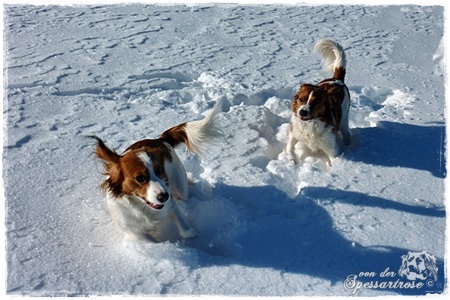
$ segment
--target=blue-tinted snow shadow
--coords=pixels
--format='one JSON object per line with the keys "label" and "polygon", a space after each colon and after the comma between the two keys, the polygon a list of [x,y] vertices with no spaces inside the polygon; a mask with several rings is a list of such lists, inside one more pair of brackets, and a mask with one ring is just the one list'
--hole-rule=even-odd
{"label": "blue-tinted snow shadow", "polygon": [[440,207],[429,207],[419,206],[401,203],[391,200],[375,196],[371,196],[366,194],[352,191],[334,190],[322,187],[307,187],[302,190],[302,195],[315,199],[322,199],[326,194],[326,199],[338,202],[342,202],[358,206],[375,207],[400,211],[413,214],[425,216],[445,218],[446,214],[444,206]]}
{"label": "blue-tinted snow shadow", "polygon": [[[254,268],[266,268],[278,270],[281,275],[288,273],[304,274],[328,280],[334,285],[342,285],[342,295],[351,295],[351,290],[344,290],[344,282],[349,275],[364,272],[374,272],[378,274],[388,268],[396,273],[401,264],[401,256],[411,251],[421,251],[425,249],[403,249],[389,246],[371,247],[363,247],[345,238],[334,228],[332,219],[328,212],[318,204],[319,199],[346,198],[345,192],[325,189],[306,188],[306,195],[291,199],[285,193],[272,186],[248,187],[241,187],[218,184],[214,190],[214,194],[219,195],[222,201],[231,201],[242,220],[242,227],[234,228],[223,228],[223,230],[239,232],[236,238],[228,242],[227,251],[235,245],[236,251],[221,255],[216,249],[214,255],[204,257],[199,261],[200,267],[212,265],[243,265]],[[444,217],[439,210],[396,205],[388,201],[389,208],[407,212],[438,217]],[[389,289],[392,294],[420,295],[430,291],[436,291],[437,286],[433,288],[416,290],[412,289]],[[193,247],[208,253],[208,246],[198,244],[200,240],[189,242]],[[383,199],[371,199],[362,199],[362,205],[367,205],[371,200],[375,200],[375,205],[384,206]],[[441,261],[439,282],[444,282],[442,265]],[[357,199],[364,196],[351,194],[351,198]],[[355,200],[352,204],[361,205]],[[298,290],[298,295],[302,295],[302,291]],[[442,291],[441,286],[437,291]],[[371,280],[381,279],[377,277]]]}
{"label": "blue-tinted snow shadow", "polygon": [[352,130],[353,135],[358,139],[357,146],[351,148],[346,155],[347,159],[364,163],[389,167],[402,167],[428,171],[437,177],[444,178],[446,174],[445,139],[445,126],[442,124],[427,126],[397,123],[388,121],[379,121],[376,127],[360,128],[356,128]]}

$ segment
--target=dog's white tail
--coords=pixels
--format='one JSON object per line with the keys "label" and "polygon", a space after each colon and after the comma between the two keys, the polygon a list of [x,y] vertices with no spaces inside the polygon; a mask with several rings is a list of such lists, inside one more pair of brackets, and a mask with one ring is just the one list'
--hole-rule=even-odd
{"label": "dog's white tail", "polygon": [[219,100],[214,107],[204,119],[180,124],[169,129],[162,133],[160,138],[174,147],[182,143],[186,144],[188,150],[196,154],[201,156],[202,152],[202,148],[212,140],[223,135],[217,121],[216,115],[221,111],[222,105],[222,101]]}
{"label": "dog's white tail", "polygon": [[346,58],[345,53],[341,45],[331,40],[325,39],[319,41],[315,46],[314,51],[321,55],[322,59],[321,64],[325,71],[330,71],[334,72],[333,78],[338,79],[344,81],[345,76],[346,64]]}

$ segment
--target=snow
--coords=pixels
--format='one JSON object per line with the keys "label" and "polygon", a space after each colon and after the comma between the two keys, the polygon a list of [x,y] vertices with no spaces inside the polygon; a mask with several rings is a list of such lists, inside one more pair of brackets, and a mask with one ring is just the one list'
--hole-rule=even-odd
{"label": "snow", "polygon": [[[65,6],[4,5],[4,44],[5,56],[3,183],[5,196],[6,290],[7,295],[54,296],[115,295],[151,296],[155,295],[260,296],[348,296],[411,295],[442,292],[445,283],[445,238],[446,220],[444,190],[446,174],[444,6],[274,5],[203,4],[199,5],[152,5],[134,4]],[[162,131],[182,122],[202,118],[220,98],[224,103],[219,118],[225,137],[208,148],[202,159],[178,149],[189,175],[191,198],[186,202],[187,218],[199,231],[197,239],[157,244],[125,241],[118,227],[112,222],[99,189],[103,169],[93,154],[95,142],[84,137],[96,134],[119,153],[136,140],[157,137]],[[347,54],[347,82],[351,95],[350,125],[353,141],[330,167],[313,156],[295,166],[283,152],[287,141],[291,99],[302,82],[317,82],[325,77],[312,47],[320,38],[332,38],[342,44]],[[425,251],[438,258],[438,280],[425,288],[344,288],[347,277],[355,273],[361,282],[388,280],[380,275],[387,269],[397,273],[403,254]],[[375,272],[375,279],[363,275]]]}

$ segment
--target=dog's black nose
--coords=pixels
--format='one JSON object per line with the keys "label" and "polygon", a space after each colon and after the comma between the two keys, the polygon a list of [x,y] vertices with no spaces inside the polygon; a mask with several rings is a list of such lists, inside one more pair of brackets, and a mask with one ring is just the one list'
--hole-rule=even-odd
{"label": "dog's black nose", "polygon": [[304,109],[302,109],[299,111],[299,115],[302,117],[308,116],[308,111]]}
{"label": "dog's black nose", "polygon": [[167,192],[163,192],[157,195],[157,200],[161,203],[162,203],[166,202],[169,198],[169,194]]}

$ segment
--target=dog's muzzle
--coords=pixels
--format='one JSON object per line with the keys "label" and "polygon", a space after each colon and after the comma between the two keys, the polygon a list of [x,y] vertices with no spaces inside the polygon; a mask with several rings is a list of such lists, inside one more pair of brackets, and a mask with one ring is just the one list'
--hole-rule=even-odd
{"label": "dog's muzzle", "polygon": [[308,107],[303,107],[299,109],[298,114],[299,118],[304,121],[305,121],[313,119],[310,117],[310,111]]}
{"label": "dog's muzzle", "polygon": [[165,203],[169,198],[169,193],[165,192],[162,192],[157,195],[157,200],[161,203]]}
{"label": "dog's muzzle", "polygon": [[151,208],[158,211],[164,208],[164,204],[169,200],[170,196],[170,194],[166,192],[161,192],[156,196],[156,200],[160,203],[155,203],[145,199],[143,199],[146,204]]}

